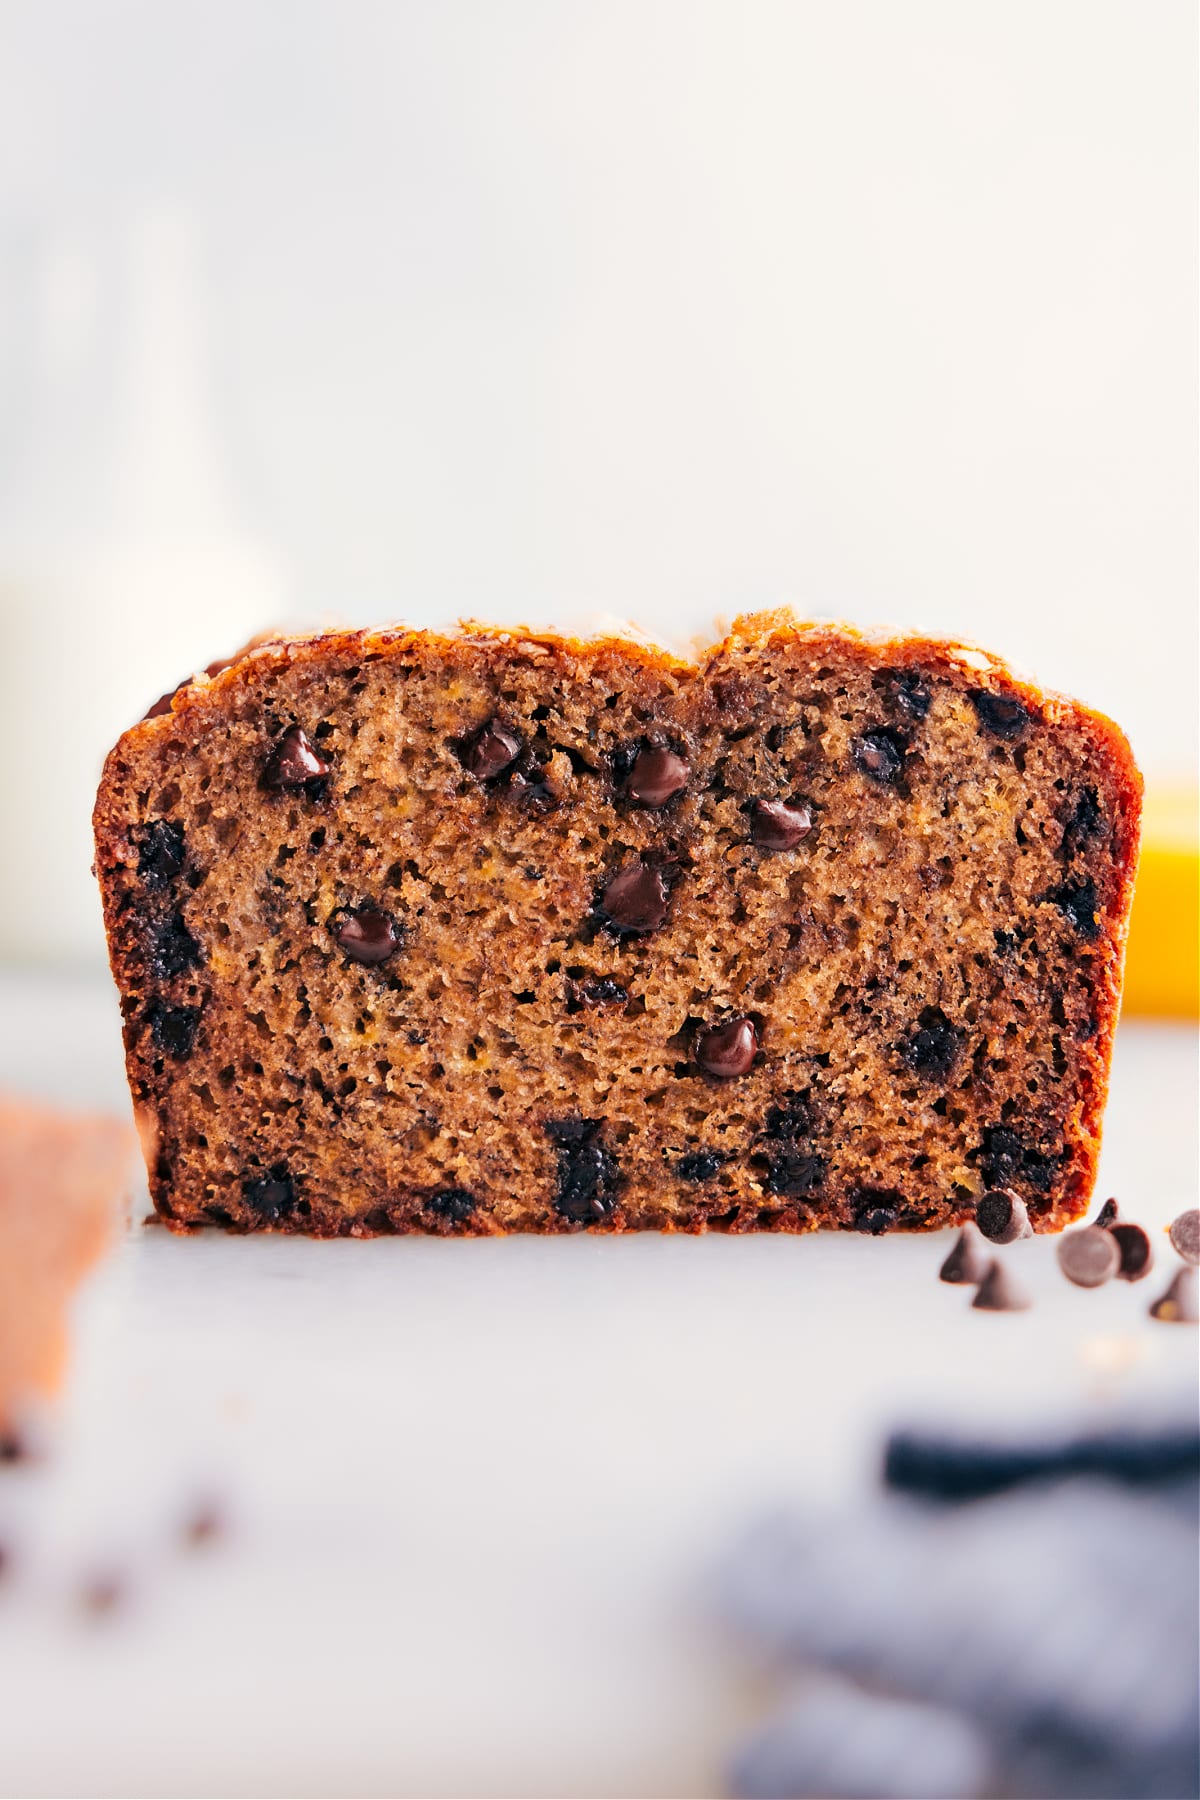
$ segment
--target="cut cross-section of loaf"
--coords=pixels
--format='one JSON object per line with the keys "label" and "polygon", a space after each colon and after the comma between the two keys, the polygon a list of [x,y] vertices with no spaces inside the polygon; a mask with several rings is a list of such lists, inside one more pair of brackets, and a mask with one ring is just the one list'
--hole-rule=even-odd
{"label": "cut cross-section of loaf", "polygon": [[262,643],[127,732],[108,757],[96,810],[98,870],[154,1204],[169,1221],[322,1233],[855,1228],[875,1232],[965,1219],[988,1188],[1014,1189],[1039,1227],[1058,1226],[1084,1211],[1094,1178],[1137,842],[1141,784],[1123,736],[1102,716],[1028,686],[981,652],[918,638],[878,640],[776,614],[752,617],[693,662],[619,638],[590,641],[471,628],[453,636],[392,629]]}

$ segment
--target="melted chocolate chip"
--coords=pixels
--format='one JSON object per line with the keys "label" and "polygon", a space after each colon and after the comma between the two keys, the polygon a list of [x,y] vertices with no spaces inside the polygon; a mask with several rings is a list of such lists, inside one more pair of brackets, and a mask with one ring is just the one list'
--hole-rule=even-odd
{"label": "melted chocolate chip", "polygon": [[201,1008],[197,1006],[167,1007],[159,1001],[153,1001],[147,1010],[146,1017],[150,1027],[153,1044],[159,1052],[177,1059],[184,1059],[191,1054],[201,1015]]}
{"label": "melted chocolate chip", "polygon": [[691,775],[690,765],[677,753],[665,748],[643,748],[635,755],[625,786],[626,795],[638,804],[650,808],[662,807],[686,787]]}
{"label": "melted chocolate chip", "polygon": [[999,1260],[992,1260],[971,1303],[975,1309],[1000,1311],[1027,1310],[1031,1304],[1031,1299],[1022,1286],[1016,1281]]}
{"label": "melted chocolate chip", "polygon": [[586,981],[569,982],[570,999],[579,1007],[585,1006],[596,1007],[627,1003],[630,997],[626,987],[611,977],[605,976]]}
{"label": "melted chocolate chip", "polygon": [[1153,1265],[1153,1248],[1148,1235],[1142,1227],[1128,1222],[1119,1222],[1109,1228],[1109,1235],[1115,1240],[1120,1260],[1117,1272],[1118,1278],[1130,1282],[1139,1281],[1147,1275]]}
{"label": "melted chocolate chip", "polygon": [[1093,786],[1082,790],[1078,796],[1072,813],[1064,831],[1064,849],[1071,854],[1100,835],[1104,827],[1105,820],[1098,793]]}
{"label": "melted chocolate chip", "polygon": [[886,726],[861,735],[854,743],[853,754],[856,765],[871,781],[882,786],[896,785],[902,777],[907,746],[903,737]]}
{"label": "melted chocolate chip", "polygon": [[1057,1167],[1057,1160],[1025,1145],[1017,1134],[1010,1127],[991,1127],[985,1133],[979,1156],[980,1165],[991,1188],[1009,1187],[1020,1181],[1035,1192],[1044,1193],[1051,1187]]}
{"label": "melted chocolate chip", "polygon": [[1200,1297],[1198,1293],[1198,1280],[1196,1267],[1179,1268],[1163,1295],[1149,1308],[1150,1316],[1162,1322],[1193,1323],[1200,1321]]}
{"label": "melted chocolate chip", "polygon": [[607,883],[599,902],[600,909],[610,925],[620,932],[638,933],[651,931],[663,925],[667,915],[669,892],[663,872],[660,868],[638,861],[621,870]]}
{"label": "melted chocolate chip", "polygon": [[892,1190],[881,1190],[876,1193],[867,1191],[860,1193],[852,1221],[852,1227],[855,1231],[872,1235],[883,1235],[895,1225],[903,1196]]}
{"label": "melted chocolate chip", "polygon": [[461,1224],[470,1218],[478,1208],[478,1200],[474,1194],[462,1188],[449,1188],[432,1194],[425,1203],[427,1210],[440,1218],[452,1223]]}
{"label": "melted chocolate chip", "polygon": [[707,1075],[723,1080],[739,1078],[749,1072],[759,1048],[759,1038],[754,1022],[747,1017],[735,1017],[703,1028],[695,1040],[694,1057],[697,1064]]}
{"label": "melted chocolate chip", "polygon": [[1104,1284],[1118,1274],[1121,1259],[1119,1249],[1111,1231],[1096,1225],[1091,1225],[1064,1234],[1059,1240],[1056,1249],[1057,1259],[1063,1274],[1075,1285],[1085,1288],[1093,1288]]}
{"label": "melted chocolate chip", "polygon": [[181,913],[175,911],[168,915],[153,934],[150,952],[150,966],[154,976],[167,982],[200,965],[202,961],[202,951],[198,942],[189,931]]}
{"label": "melted chocolate chip", "polygon": [[619,1167],[615,1156],[599,1139],[601,1121],[579,1118],[548,1122],[546,1128],[556,1146],[558,1168],[554,1206],[559,1215],[573,1223],[586,1226],[609,1218],[616,1209],[619,1180]]}
{"label": "melted chocolate chip", "polygon": [[932,695],[929,686],[916,669],[907,668],[885,671],[885,685],[895,707],[913,719],[924,720],[929,713]]}
{"label": "melted chocolate chip", "polygon": [[503,774],[518,757],[522,748],[521,738],[501,724],[498,719],[492,718],[468,741],[462,753],[464,766],[481,781],[490,781]]}
{"label": "melted chocolate chip", "polygon": [[981,728],[998,739],[1012,741],[1022,736],[1031,722],[1033,716],[1023,704],[1012,696],[983,690],[973,690],[969,696]]}
{"label": "melted chocolate chip", "polygon": [[690,1183],[699,1184],[712,1180],[718,1175],[728,1159],[727,1153],[702,1149],[685,1153],[676,1162],[675,1171],[679,1178]]}
{"label": "melted chocolate chip", "polygon": [[963,1032],[955,1027],[939,1007],[925,1007],[918,1017],[916,1031],[899,1045],[900,1052],[908,1066],[917,1074],[927,1079],[946,1080],[958,1059],[963,1043]]}
{"label": "melted chocolate chip", "polygon": [[1194,1265],[1200,1263],[1200,1210],[1193,1208],[1178,1215],[1169,1228],[1170,1241],[1177,1253],[1188,1263]]}
{"label": "melted chocolate chip", "polygon": [[944,1283],[977,1286],[984,1278],[990,1265],[984,1242],[977,1228],[967,1223],[944,1261],[939,1272],[939,1279]]}
{"label": "melted chocolate chip", "polygon": [[378,965],[389,959],[401,945],[402,932],[391,916],[368,901],[345,915],[334,931],[335,940],[341,949],[353,960],[368,966]]}
{"label": "melted chocolate chip", "polygon": [[1079,936],[1085,940],[1094,940],[1100,935],[1099,902],[1095,883],[1090,877],[1082,880],[1068,882],[1049,892],[1045,898],[1057,905]]}
{"label": "melted chocolate chip", "polygon": [[265,1175],[245,1180],[243,1184],[243,1195],[247,1206],[264,1222],[271,1223],[288,1216],[294,1211],[296,1203],[294,1183],[285,1166],[277,1164]]}
{"label": "melted chocolate chip", "polygon": [[135,839],[138,849],[137,873],[147,886],[154,888],[166,887],[183,869],[185,858],[185,828],[175,821],[159,819],[135,829]]}
{"label": "melted chocolate chip", "polygon": [[298,726],[292,726],[278,739],[269,756],[263,771],[263,783],[269,790],[284,791],[308,788],[310,783],[320,781],[330,773],[331,764],[317,752],[304,730]]}
{"label": "melted chocolate chip", "polygon": [[781,1097],[781,1104],[773,1105],[767,1112],[763,1134],[770,1139],[786,1141],[807,1135],[812,1127],[812,1112],[808,1093],[790,1092]]}
{"label": "melted chocolate chip", "polygon": [[789,1149],[769,1159],[763,1184],[765,1191],[774,1197],[802,1197],[816,1192],[823,1186],[827,1171],[827,1164],[824,1158]]}
{"label": "melted chocolate chip", "polygon": [[767,851],[784,852],[794,849],[812,829],[812,816],[808,808],[791,806],[781,801],[756,799],[750,805],[750,839],[756,847]]}

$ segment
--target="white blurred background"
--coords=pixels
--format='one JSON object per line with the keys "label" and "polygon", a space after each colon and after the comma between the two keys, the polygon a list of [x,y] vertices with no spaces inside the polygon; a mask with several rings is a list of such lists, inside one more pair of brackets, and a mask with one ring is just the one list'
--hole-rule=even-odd
{"label": "white blurred background", "polygon": [[576,625],[605,610],[677,639],[744,609],[788,601],[804,612],[972,637],[1118,717],[1151,774],[1188,775],[1197,749],[1196,14],[1191,0],[483,0],[9,0],[0,6],[0,833],[0,956],[73,961],[103,956],[86,821],[102,754],[121,729],[182,676],[269,624],[483,616]]}

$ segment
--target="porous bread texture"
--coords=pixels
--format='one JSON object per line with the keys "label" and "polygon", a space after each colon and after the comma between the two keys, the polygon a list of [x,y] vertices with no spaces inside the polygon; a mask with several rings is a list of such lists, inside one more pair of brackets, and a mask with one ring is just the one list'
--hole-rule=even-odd
{"label": "porous bread texture", "polygon": [[[341,1233],[932,1227],[968,1218],[987,1187],[1013,1187],[1040,1228],[1061,1226],[1085,1210],[1096,1165],[1138,835],[1141,781],[1117,727],[1073,702],[1038,691],[980,652],[916,637],[879,640],[773,613],[740,620],[725,639],[688,662],[635,642],[489,630],[340,632],[263,644],[125,734],[108,758],[96,807],[97,868],[155,1206],[170,1223]],[[686,786],[657,805],[635,799],[634,758],[657,747],[686,763]],[[706,1029],[734,1021],[753,1060],[746,1072],[720,1078],[703,1068]],[[811,827],[787,850],[755,843],[755,802],[784,802]],[[621,929],[610,882],[644,871],[654,925]]]}

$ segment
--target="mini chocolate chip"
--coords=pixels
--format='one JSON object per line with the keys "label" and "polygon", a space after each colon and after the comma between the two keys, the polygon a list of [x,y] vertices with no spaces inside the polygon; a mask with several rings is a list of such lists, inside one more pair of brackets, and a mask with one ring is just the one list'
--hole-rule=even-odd
{"label": "mini chocolate chip", "polygon": [[925,1007],[918,1017],[916,1030],[899,1047],[901,1055],[912,1070],[923,1078],[943,1080],[948,1076],[959,1056],[963,1041],[963,1031],[955,1027],[939,1007]]}
{"label": "mini chocolate chip", "polygon": [[916,669],[908,668],[885,671],[885,684],[896,707],[915,719],[922,720],[927,717],[931,703],[931,689]]}
{"label": "mini chocolate chip", "polygon": [[758,1031],[749,1017],[734,1017],[703,1028],[697,1036],[694,1049],[694,1060],[706,1074],[721,1079],[733,1079],[745,1075],[752,1066],[759,1047]]}
{"label": "mini chocolate chip", "polygon": [[517,758],[522,748],[521,739],[493,717],[468,741],[462,755],[465,767],[481,781],[490,781],[504,773]]}
{"label": "mini chocolate chip", "polygon": [[1059,908],[1081,938],[1092,941],[1100,935],[1099,902],[1095,883],[1090,877],[1082,880],[1067,882],[1047,893],[1046,898]]}
{"label": "mini chocolate chip", "polygon": [[1093,1222],[1094,1225],[1107,1230],[1120,1221],[1118,1202],[1115,1198],[1109,1198],[1104,1203],[1100,1211]]}
{"label": "mini chocolate chip", "polygon": [[679,1178],[690,1183],[699,1184],[713,1179],[718,1175],[728,1159],[727,1153],[704,1149],[686,1152],[676,1162],[675,1171]]}
{"label": "mini chocolate chip", "polygon": [[1000,1189],[983,1193],[977,1205],[975,1222],[984,1236],[994,1243],[1006,1245],[1033,1234],[1024,1200],[1011,1190]]}
{"label": "mini chocolate chip", "polygon": [[1148,1235],[1143,1228],[1133,1223],[1120,1222],[1109,1228],[1109,1234],[1115,1241],[1120,1255],[1120,1265],[1117,1273],[1119,1279],[1131,1282],[1139,1281],[1148,1274],[1153,1264],[1153,1248]]}
{"label": "mini chocolate chip", "polygon": [[939,1270],[939,1280],[946,1283],[977,1286],[983,1281],[990,1265],[984,1242],[977,1228],[971,1224],[966,1224]]}
{"label": "mini chocolate chip", "polygon": [[1150,1316],[1163,1322],[1196,1323],[1200,1320],[1200,1298],[1198,1294],[1198,1280],[1196,1267],[1188,1266],[1178,1270],[1166,1290],[1150,1308]]}
{"label": "mini chocolate chip", "polygon": [[168,1007],[156,1000],[148,1007],[146,1015],[155,1049],[178,1060],[188,1057],[191,1053],[202,1010],[199,1006]]}
{"label": "mini chocolate chip", "polygon": [[619,871],[604,888],[599,905],[609,923],[619,931],[634,933],[647,932],[662,926],[667,916],[669,892],[662,870],[639,860]]}
{"label": "mini chocolate chip", "polygon": [[138,854],[137,874],[149,887],[158,888],[167,886],[182,870],[185,859],[185,833],[182,825],[174,821],[161,819],[152,821],[136,831]]}
{"label": "mini chocolate chip", "polygon": [[334,934],[336,943],[354,961],[370,966],[381,964],[390,958],[401,945],[402,933],[391,916],[368,901],[346,914],[336,928]]}
{"label": "mini chocolate chip", "polygon": [[903,737],[889,728],[883,727],[864,734],[855,741],[853,748],[854,759],[859,769],[876,784],[884,786],[895,785],[902,776],[907,746]]}
{"label": "mini chocolate chip", "polygon": [[268,758],[263,773],[263,783],[267,788],[279,791],[306,787],[308,783],[321,780],[330,773],[331,764],[317,752],[309,738],[300,726],[291,726],[277,741]]}
{"label": "mini chocolate chip", "polygon": [[1193,1265],[1200,1263],[1200,1210],[1193,1208],[1178,1215],[1171,1225],[1169,1230],[1170,1240],[1177,1253],[1187,1262]]}
{"label": "mini chocolate chip", "polygon": [[808,808],[791,806],[781,801],[756,799],[750,805],[750,826],[751,840],[756,847],[768,851],[785,852],[794,849],[812,829],[812,816]]}
{"label": "mini chocolate chip", "polygon": [[150,958],[151,970],[157,978],[168,981],[198,966],[202,960],[201,946],[188,929],[181,913],[175,910],[158,927],[153,937]]}
{"label": "mini chocolate chip", "polygon": [[554,1205],[557,1212],[570,1222],[587,1226],[610,1217],[616,1209],[619,1172],[616,1156],[599,1140],[601,1121],[579,1118],[547,1122],[546,1130],[556,1144],[558,1168]]}
{"label": "mini chocolate chip", "polygon": [[1014,740],[1023,735],[1033,716],[1027,708],[1013,696],[982,690],[974,690],[968,695],[981,727],[997,738],[1008,741]]}
{"label": "mini chocolate chip", "polygon": [[786,1149],[783,1153],[769,1160],[763,1185],[766,1192],[775,1197],[802,1197],[818,1191],[824,1185],[827,1169],[825,1158]]}
{"label": "mini chocolate chip", "polygon": [[295,1208],[296,1200],[294,1182],[283,1165],[276,1165],[267,1174],[243,1181],[243,1194],[246,1205],[264,1222],[275,1222],[291,1214]]}
{"label": "mini chocolate chip", "polygon": [[439,1217],[453,1223],[463,1223],[473,1215],[478,1207],[478,1200],[474,1194],[462,1188],[450,1188],[435,1193],[429,1197],[425,1203],[427,1210]]}
{"label": "mini chocolate chip", "polygon": [[1075,1285],[1085,1288],[1093,1288],[1104,1284],[1117,1274],[1121,1263],[1120,1251],[1111,1231],[1096,1225],[1090,1225],[1064,1234],[1057,1243],[1057,1258],[1063,1274]]}
{"label": "mini chocolate chip", "polygon": [[661,807],[683,790],[689,781],[691,772],[689,764],[680,755],[666,748],[642,748],[635,757],[626,782],[625,790],[628,797],[641,805],[651,808]]}
{"label": "mini chocolate chip", "polygon": [[972,1305],[975,1309],[1002,1311],[1029,1309],[1032,1299],[1023,1287],[1016,1281],[999,1260],[994,1259],[990,1263],[972,1301]]}
{"label": "mini chocolate chip", "polygon": [[568,980],[568,1011],[577,1011],[584,1007],[599,1007],[628,1003],[630,997],[627,988],[615,979],[606,976],[584,981]]}

